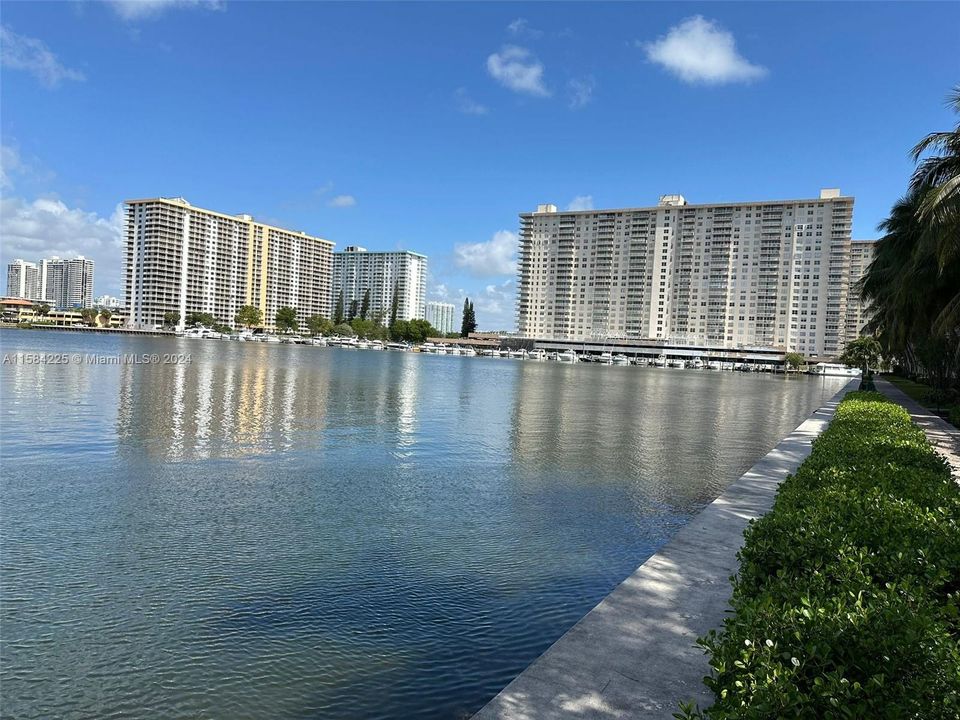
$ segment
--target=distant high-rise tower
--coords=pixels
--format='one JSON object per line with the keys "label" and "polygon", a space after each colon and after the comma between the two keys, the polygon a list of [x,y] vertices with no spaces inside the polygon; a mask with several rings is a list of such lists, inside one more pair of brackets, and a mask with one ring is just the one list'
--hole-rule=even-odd
{"label": "distant high-rise tower", "polygon": [[219,323],[234,326],[237,312],[243,304],[258,307],[265,327],[273,327],[277,310],[285,306],[294,307],[301,323],[312,315],[330,316],[330,281],[333,243],[321,238],[256,222],[250,215],[229,215],[193,206],[182,198],[151,198],[125,202],[125,296],[131,324],[136,327],[150,327],[163,324],[166,312],[177,313],[181,328],[190,313],[210,313]]}
{"label": "distant high-rise tower", "polygon": [[876,244],[876,240],[853,240],[851,244],[850,257],[849,285],[846,314],[846,334],[848,341],[854,339],[860,335],[870,318],[869,308],[861,301],[857,285],[862,278],[874,257]]}
{"label": "distant high-rise tower", "polygon": [[370,252],[359,246],[347,246],[344,251],[333,253],[332,303],[336,304],[343,292],[345,314],[349,312],[353,300],[360,306],[366,293],[370,291],[370,305],[368,319],[381,318],[384,324],[389,324],[395,294],[397,299],[396,316],[398,320],[424,319],[427,267],[427,256],[409,251]]}
{"label": "distant high-rise tower", "polygon": [[454,332],[455,328],[456,305],[449,303],[431,301],[426,303],[425,310],[425,318],[435,329],[444,334]]}
{"label": "distant high-rise tower", "polygon": [[40,281],[44,299],[58,308],[88,308],[93,306],[94,261],[81,255],[74,258],[64,259],[55,257],[42,260],[40,266]]}
{"label": "distant high-rise tower", "polygon": [[42,300],[40,277],[40,272],[37,264],[20,259],[17,259],[8,264],[7,281],[7,296],[32,300]]}

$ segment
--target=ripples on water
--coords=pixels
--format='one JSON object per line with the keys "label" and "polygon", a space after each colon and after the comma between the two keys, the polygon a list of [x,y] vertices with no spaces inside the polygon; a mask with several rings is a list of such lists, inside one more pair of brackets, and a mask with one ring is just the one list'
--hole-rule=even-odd
{"label": "ripples on water", "polygon": [[2,684],[4,716],[20,718],[353,718],[464,717],[478,708],[843,383],[839,380],[757,376],[699,371],[566,365],[211,341],[3,330],[2,352],[191,353],[190,365],[0,365],[2,481]]}

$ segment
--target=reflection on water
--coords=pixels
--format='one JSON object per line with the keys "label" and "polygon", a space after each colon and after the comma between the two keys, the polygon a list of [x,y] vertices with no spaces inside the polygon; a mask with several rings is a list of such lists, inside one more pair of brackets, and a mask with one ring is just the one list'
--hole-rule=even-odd
{"label": "reflection on water", "polygon": [[54,332],[2,331],[2,352],[191,353],[190,365],[0,365],[3,524],[0,671],[5,715],[18,718],[147,717],[257,718],[456,717],[474,711],[842,383],[829,379],[763,377],[676,370],[585,366],[161,338],[129,338]]}

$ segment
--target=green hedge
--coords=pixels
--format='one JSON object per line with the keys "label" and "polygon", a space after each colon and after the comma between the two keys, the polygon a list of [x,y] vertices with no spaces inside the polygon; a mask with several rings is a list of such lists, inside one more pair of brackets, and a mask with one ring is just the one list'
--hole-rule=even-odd
{"label": "green hedge", "polygon": [[849,394],[799,470],[781,485],[772,511],[748,526],[732,597],[732,611],[720,632],[713,631],[699,641],[711,657],[712,674],[704,681],[715,693],[715,704],[701,713],[684,706],[676,717],[745,718],[959,718],[960,710],[960,494],[945,462],[932,451],[922,431],[911,423],[909,414],[877,393],[859,392]]}

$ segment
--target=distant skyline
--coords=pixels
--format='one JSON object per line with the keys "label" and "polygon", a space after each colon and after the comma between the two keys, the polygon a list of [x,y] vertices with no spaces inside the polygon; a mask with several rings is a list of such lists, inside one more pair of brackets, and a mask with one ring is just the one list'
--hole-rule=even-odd
{"label": "distant skyline", "polygon": [[909,148],[924,135],[953,123],[943,99],[960,80],[960,5],[949,3],[556,3],[406,3],[204,2],[200,0],[118,0],[111,2],[3,2],[0,35],[0,192],[0,263],[81,254],[97,262],[95,294],[121,295],[121,203],[130,197],[183,196],[195,205],[287,227],[333,240],[338,251],[355,244],[374,250],[411,249],[430,256],[427,299],[462,304],[464,294],[474,300],[480,329],[513,328],[517,214],[547,202],[574,209],[654,205],[661,194],[680,193],[693,203],[815,197],[821,187],[837,187],[856,198],[853,237],[870,238],[911,175]]}

